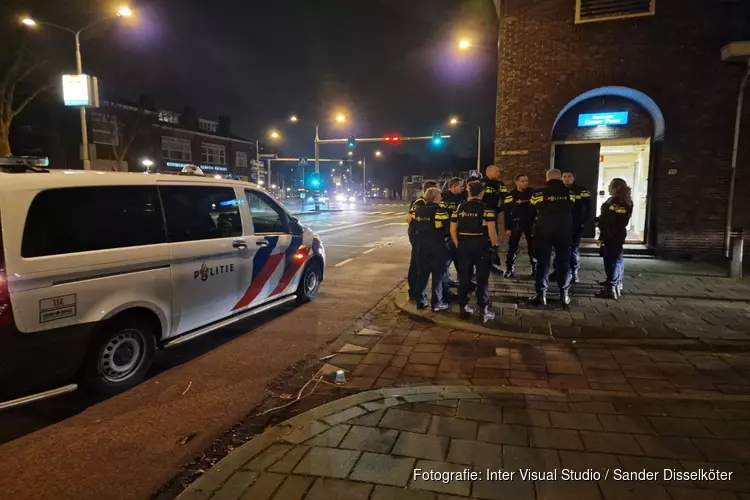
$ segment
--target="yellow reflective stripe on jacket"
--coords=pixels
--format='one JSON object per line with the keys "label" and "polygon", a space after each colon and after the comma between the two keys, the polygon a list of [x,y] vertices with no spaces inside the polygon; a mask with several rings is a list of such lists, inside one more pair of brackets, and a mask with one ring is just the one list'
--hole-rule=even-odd
{"label": "yellow reflective stripe on jacket", "polygon": [[627,212],[627,208],[623,207],[619,207],[614,205],[610,205],[609,208],[609,210],[619,214],[626,214]]}
{"label": "yellow reflective stripe on jacket", "polygon": [[511,203],[513,202],[513,198],[512,196],[508,196],[504,198],[504,203]]}
{"label": "yellow reflective stripe on jacket", "polygon": [[587,190],[582,190],[580,194],[580,197],[583,198],[589,198],[590,196],[590,192]]}
{"label": "yellow reflective stripe on jacket", "polygon": [[571,193],[569,197],[571,201],[575,202],[576,200],[576,195],[572,193]]}
{"label": "yellow reflective stripe on jacket", "polygon": [[485,210],[484,213],[484,217],[493,218],[495,217],[495,212],[492,210]]}
{"label": "yellow reflective stripe on jacket", "polygon": [[446,213],[436,213],[435,215],[435,219],[438,220],[447,220],[450,218],[448,214]]}
{"label": "yellow reflective stripe on jacket", "polygon": [[542,201],[543,201],[543,196],[541,195],[537,196],[532,196],[530,200],[531,204],[534,205]]}

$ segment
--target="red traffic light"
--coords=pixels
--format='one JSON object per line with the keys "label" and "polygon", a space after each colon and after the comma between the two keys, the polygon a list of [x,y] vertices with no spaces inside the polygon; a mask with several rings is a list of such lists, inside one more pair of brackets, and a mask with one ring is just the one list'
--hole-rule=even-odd
{"label": "red traffic light", "polygon": [[384,139],[385,142],[399,142],[400,140],[400,136],[396,135],[391,135],[393,136],[385,136]]}

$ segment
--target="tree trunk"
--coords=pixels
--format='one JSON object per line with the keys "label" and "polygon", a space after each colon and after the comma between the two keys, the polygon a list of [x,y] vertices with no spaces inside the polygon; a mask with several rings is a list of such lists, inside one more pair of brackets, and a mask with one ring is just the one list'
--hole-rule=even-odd
{"label": "tree trunk", "polygon": [[2,121],[0,121],[0,157],[8,157],[12,155],[11,149],[9,141],[9,132],[10,128],[9,124]]}

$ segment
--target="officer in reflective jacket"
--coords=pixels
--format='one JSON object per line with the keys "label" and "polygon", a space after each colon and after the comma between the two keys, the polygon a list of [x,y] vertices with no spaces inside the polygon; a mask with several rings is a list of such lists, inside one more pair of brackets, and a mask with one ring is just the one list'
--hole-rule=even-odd
{"label": "officer in reflective jacket", "polygon": [[572,279],[572,283],[579,283],[579,278],[578,274],[580,267],[580,247],[583,229],[591,216],[592,210],[591,199],[591,195],[589,190],[575,182],[575,175],[573,171],[566,169],[563,173],[563,182],[575,196],[575,201],[572,216],[571,252],[570,257],[570,271]]}
{"label": "officer in reflective jacket", "polygon": [[[486,206],[496,214],[495,227],[499,231],[499,223],[502,212],[502,206],[508,191],[504,183],[501,179],[500,169],[495,165],[489,165],[486,170],[486,179],[484,183],[484,194],[483,199]],[[492,255],[492,270],[502,273],[502,269],[500,263],[500,257],[496,253]]]}
{"label": "officer in reflective jacket", "polygon": [[[415,231],[412,223],[415,213],[417,207],[426,204],[423,195],[412,202],[408,213],[406,219],[408,226],[408,233],[411,246],[411,254],[408,275],[409,299],[413,301],[419,300],[417,284],[417,246],[418,242],[415,236]],[[432,187],[436,187],[437,183],[433,181],[428,181],[423,184],[423,193],[428,189]]]}
{"label": "officer in reflective jacket", "polygon": [[431,307],[434,312],[446,310],[450,307],[443,302],[443,281],[445,277],[446,240],[449,236],[450,217],[447,211],[439,205],[441,198],[440,191],[436,186],[426,190],[424,194],[425,203],[416,207],[413,221],[417,242],[417,289],[418,293],[417,308],[422,309],[427,307],[427,286],[430,275],[432,279]]}
{"label": "officer in reflective jacket", "polygon": [[490,256],[492,252],[497,253],[497,235],[495,225],[496,214],[482,202],[483,187],[480,182],[473,182],[468,184],[468,200],[460,204],[451,217],[450,233],[452,241],[457,248],[459,260],[459,301],[461,308],[461,316],[465,318],[471,315],[474,311],[468,304],[468,295],[470,290],[472,274],[476,273],[477,287],[477,300],[484,322],[491,321],[496,316],[490,309],[490,298],[488,285],[490,270]]}
{"label": "officer in reflective jacket", "polygon": [[631,189],[623,179],[615,178],[610,182],[609,189],[610,198],[601,207],[601,214],[597,221],[600,232],[599,240],[600,250],[604,263],[606,278],[603,290],[595,295],[602,298],[618,299],[622,292],[622,283],[624,275],[624,267],[623,250],[633,209],[631,194]]}
{"label": "officer in reflective jacket", "polygon": [[536,275],[537,260],[534,254],[534,241],[531,200],[534,190],[528,186],[529,182],[527,174],[518,174],[515,178],[515,188],[510,190],[503,203],[506,234],[509,239],[509,244],[506,262],[507,266],[505,274],[506,278],[515,278],[515,262],[521,237],[525,236],[531,267],[532,276]]}
{"label": "officer in reflective jacket", "polygon": [[555,252],[555,264],[557,272],[557,281],[562,304],[566,307],[570,304],[569,290],[570,284],[569,274],[572,219],[572,213],[575,197],[561,180],[562,175],[560,170],[552,169],[546,172],[547,185],[543,188],[534,191],[531,199],[532,209],[532,216],[535,221],[536,253],[538,264],[536,279],[536,295],[530,300],[533,305],[546,305],[546,294],[549,282],[548,274],[552,250]]}
{"label": "officer in reflective jacket", "polygon": [[[455,177],[447,181],[441,194],[441,206],[451,215],[464,200],[462,193],[462,179]],[[448,249],[446,257],[446,273],[444,283],[444,300],[452,300],[458,297],[449,292],[449,288],[458,286],[457,282],[450,280],[450,264],[453,263],[458,272],[458,261],[456,249],[451,240],[449,238],[448,243]]]}

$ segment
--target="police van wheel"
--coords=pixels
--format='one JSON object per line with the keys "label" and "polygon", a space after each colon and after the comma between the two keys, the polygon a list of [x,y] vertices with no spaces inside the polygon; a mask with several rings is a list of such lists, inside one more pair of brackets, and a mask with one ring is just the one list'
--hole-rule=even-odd
{"label": "police van wheel", "polygon": [[87,388],[102,395],[113,395],[132,388],[143,380],[154,359],[155,346],[153,329],[148,322],[136,317],[125,317],[120,319],[116,318],[109,322],[96,334],[84,363],[82,384]]}
{"label": "police van wheel", "polygon": [[319,290],[322,279],[322,273],[320,265],[318,262],[312,262],[305,268],[297,290],[297,299],[298,303],[306,303],[311,301],[315,296]]}

